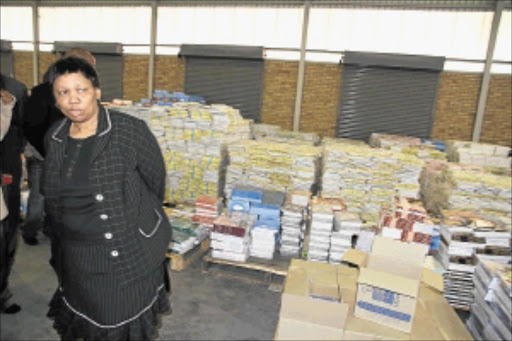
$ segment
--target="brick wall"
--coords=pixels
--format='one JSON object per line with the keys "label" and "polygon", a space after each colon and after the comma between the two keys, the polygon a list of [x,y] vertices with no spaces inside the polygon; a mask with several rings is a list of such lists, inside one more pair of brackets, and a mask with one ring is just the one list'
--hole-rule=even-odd
{"label": "brick wall", "polygon": [[44,52],[40,52],[39,57],[39,81],[42,82],[43,77],[46,72],[52,64],[60,58],[61,58],[61,54],[59,53]]}
{"label": "brick wall", "polygon": [[34,86],[33,81],[33,53],[25,51],[13,51],[14,65],[14,78],[24,84],[27,88],[29,90]]}
{"label": "brick wall", "polygon": [[480,141],[483,142],[497,144],[512,147],[512,75],[492,75],[490,82],[486,109],[483,122]]}
{"label": "brick wall", "polygon": [[451,139],[471,141],[476,109],[477,111],[478,97],[482,78],[482,74],[472,73],[446,72],[441,72],[440,83],[437,99],[437,104],[434,115],[434,122],[431,134],[432,139],[446,140]]}
{"label": "brick wall", "polygon": [[184,60],[183,58],[179,58],[175,56],[155,56],[155,72],[154,89],[164,89],[170,92],[184,92],[185,69]]}
{"label": "brick wall", "polygon": [[141,98],[148,98],[148,55],[130,55],[128,54],[123,57],[124,64],[123,69],[123,99],[135,101],[139,102]]}
{"label": "brick wall", "polygon": [[297,83],[298,62],[272,61],[265,61],[265,66],[263,86],[262,107],[260,117],[262,123],[279,125],[284,130],[293,130],[293,122],[295,98]]}
{"label": "brick wall", "polygon": [[341,87],[341,66],[337,64],[315,63],[306,63],[304,81],[304,87],[301,112],[301,116],[299,128],[300,132],[315,132],[322,136],[330,137],[334,137],[336,132],[338,104]]}
{"label": "brick wall", "polygon": [[[480,73],[442,72],[431,136],[434,139],[446,140],[451,139],[471,141],[482,77]],[[342,66],[325,63],[306,63],[302,111],[300,123],[300,132],[315,132],[323,136],[334,136],[337,122],[337,114],[341,82]],[[298,66],[298,62],[267,60],[265,64],[261,118],[262,123],[275,124],[286,130],[293,130],[293,122]],[[481,142],[512,146],[512,77],[508,75],[493,75],[491,78],[486,110],[482,127]],[[138,101],[142,98],[147,98],[148,55],[124,55],[123,98]],[[184,59],[173,56],[156,56],[155,61],[155,82],[154,87],[171,91],[184,91]],[[16,78],[22,82],[30,89],[33,85],[32,52],[14,51],[14,73]],[[40,52],[39,69],[40,80],[47,69],[60,56],[49,52]]]}
{"label": "brick wall", "polygon": [[[14,72],[15,78],[26,85],[29,91],[35,85],[33,81],[33,52],[27,51],[14,51]],[[50,52],[39,52],[39,80],[38,84],[42,82],[43,76],[48,69],[60,56],[59,54],[54,54]]]}

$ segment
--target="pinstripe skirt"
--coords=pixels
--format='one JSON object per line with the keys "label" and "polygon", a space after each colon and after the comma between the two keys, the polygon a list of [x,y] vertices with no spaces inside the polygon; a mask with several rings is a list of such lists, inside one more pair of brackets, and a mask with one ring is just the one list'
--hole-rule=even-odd
{"label": "pinstripe skirt", "polygon": [[61,285],[55,293],[49,305],[50,309],[47,316],[54,320],[54,327],[60,335],[62,340],[75,340],[79,338],[86,340],[152,340],[157,337],[161,317],[160,315],[171,311],[168,295],[169,293],[168,272],[165,261],[161,266],[131,285],[121,287],[113,274],[103,274],[90,276],[86,279],[77,280],[64,274],[61,279]]}

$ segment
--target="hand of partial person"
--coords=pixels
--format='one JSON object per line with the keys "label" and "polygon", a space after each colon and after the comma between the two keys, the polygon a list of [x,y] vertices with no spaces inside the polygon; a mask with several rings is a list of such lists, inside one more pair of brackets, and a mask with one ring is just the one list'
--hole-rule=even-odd
{"label": "hand of partial person", "polygon": [[11,104],[15,99],[15,98],[9,91],[5,90],[0,90],[0,95],[2,102],[6,105]]}

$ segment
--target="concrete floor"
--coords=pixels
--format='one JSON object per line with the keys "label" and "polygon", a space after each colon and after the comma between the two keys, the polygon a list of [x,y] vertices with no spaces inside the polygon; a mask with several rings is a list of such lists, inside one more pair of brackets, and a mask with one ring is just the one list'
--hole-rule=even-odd
{"label": "concrete floor", "polygon": [[[171,296],[171,303],[174,313],[162,317],[162,323],[157,340],[272,340],[278,319],[283,278],[275,275],[270,279],[262,272],[215,264],[210,265],[207,272],[202,272],[202,262],[198,260],[188,268],[180,272],[171,272],[171,281],[173,289]],[[47,305],[56,288],[56,278],[48,263],[50,252],[49,239],[39,236],[40,244],[36,246],[27,246],[20,238],[16,259],[10,279],[10,288],[14,295],[11,302],[18,303],[23,308],[17,315],[0,314],[0,340],[59,340],[58,336],[52,327],[52,321],[46,318]],[[469,317],[469,312],[457,311],[460,318],[464,321]]]}
{"label": "concrete floor", "polygon": [[[180,272],[171,272],[171,280],[173,291],[171,296],[172,314],[163,317],[158,340],[272,340],[277,323],[280,306],[281,293],[272,289],[280,286],[282,279],[273,277],[275,282],[270,285],[261,272],[229,268],[215,264],[209,267],[208,272],[202,272],[201,261],[197,261],[190,267]],[[15,263],[10,278],[10,288],[14,295],[10,302],[18,303],[23,309],[17,314],[11,315],[1,314],[0,340],[59,340],[58,335],[52,327],[52,321],[46,317],[48,303],[56,288],[56,278],[48,263],[50,246],[49,239],[39,236],[40,244],[36,246],[28,246],[20,239]]]}

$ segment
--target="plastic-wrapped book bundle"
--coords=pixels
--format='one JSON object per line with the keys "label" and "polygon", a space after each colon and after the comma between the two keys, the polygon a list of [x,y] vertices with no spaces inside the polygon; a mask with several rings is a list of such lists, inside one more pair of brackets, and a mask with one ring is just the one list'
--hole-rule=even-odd
{"label": "plastic-wrapped book bundle", "polygon": [[357,214],[345,211],[336,211],[334,214],[334,226],[330,241],[329,258],[329,262],[332,263],[340,264],[343,256],[347,250],[353,247],[361,230],[362,222]]}
{"label": "plastic-wrapped book bundle", "polygon": [[511,265],[480,259],[475,271],[474,282],[475,286],[474,293],[475,300],[470,309],[471,313],[466,325],[471,333],[475,340],[512,340],[511,326],[512,306],[512,274]]}
{"label": "plastic-wrapped book bundle", "polygon": [[445,211],[441,226],[441,234],[442,240],[436,258],[446,270],[444,274],[444,284],[445,288],[444,295],[453,306],[461,308],[468,308],[473,302],[473,292],[474,288],[473,277],[479,259],[506,262],[510,260],[511,250],[510,246],[511,238],[510,232],[503,230],[503,225],[495,223],[473,212],[455,211]]}
{"label": "plastic-wrapped book bundle", "polygon": [[192,219],[195,222],[203,224],[212,228],[213,222],[222,212],[222,201],[220,198],[206,195],[201,195],[196,198],[195,203],[195,213]]}
{"label": "plastic-wrapped book bundle", "polygon": [[510,170],[512,161],[510,157],[511,149],[510,147],[474,142],[449,140],[451,141],[447,141],[447,147],[446,149],[448,161],[463,164],[467,164],[478,165],[484,167],[504,168]]}
{"label": "plastic-wrapped book bundle", "polygon": [[421,243],[429,245],[429,253],[433,255],[439,250],[440,236],[440,226],[434,223],[432,219],[428,216],[427,212],[422,202],[418,200],[400,197],[396,197],[389,207],[382,207],[380,215],[379,224],[380,234],[384,237],[392,239],[400,240],[404,242]]}
{"label": "plastic-wrapped book bundle", "polygon": [[175,103],[171,106],[133,107],[122,106],[118,109],[145,120],[158,141],[163,153],[167,171],[167,183],[165,200],[172,203],[193,203],[196,197],[202,194],[217,196],[222,196],[225,168],[227,161],[223,145],[231,142],[249,138],[251,134],[251,121],[243,119],[238,110],[226,105],[218,104],[208,106],[195,103]]}
{"label": "plastic-wrapped book bundle", "polygon": [[249,247],[251,238],[250,231],[255,221],[255,217],[244,212],[231,212],[230,216],[222,215],[213,221],[213,228],[210,235],[212,251],[212,257],[222,259],[241,262],[246,262],[249,256]]}
{"label": "plastic-wrapped book bundle", "polygon": [[309,191],[292,191],[287,193],[287,198],[286,202],[282,208],[281,227],[281,237],[279,249],[281,255],[285,256],[300,257],[302,253],[302,249],[304,242],[304,238],[307,226],[309,213],[309,209],[311,194]]}
{"label": "plastic-wrapped book bundle", "polygon": [[231,191],[231,196],[228,203],[228,208],[231,214],[247,214],[254,218],[254,223],[250,231],[251,239],[249,250],[250,256],[267,259],[273,259],[276,245],[279,238],[279,232],[281,224],[281,207],[284,201],[284,193],[274,191],[262,190],[244,186],[245,187],[235,188]]}
{"label": "plastic-wrapped book bundle", "polygon": [[295,190],[311,191],[315,183],[320,149],[312,146],[306,142],[296,141],[292,143],[280,143],[263,140],[246,140],[228,144],[227,149],[229,156],[229,163],[226,174],[225,195],[229,197],[232,189],[237,186],[244,185],[265,189],[285,192]]}
{"label": "plastic-wrapped book bundle", "polygon": [[281,129],[282,128],[278,125],[268,124],[259,123],[255,123],[252,127],[252,132],[253,136],[251,136],[255,139],[260,139],[269,136],[276,136],[277,134]]}
{"label": "plastic-wrapped book bundle", "polygon": [[173,218],[175,219],[170,219],[171,223],[172,233],[172,240],[168,248],[173,252],[180,254],[183,254],[192,249],[196,245],[197,245],[207,238],[209,234],[209,229],[203,225],[193,222],[190,220],[182,218]]}
{"label": "plastic-wrapped book bundle", "polygon": [[446,160],[446,153],[437,149],[439,147],[432,143],[422,141],[422,139],[414,137],[377,133],[372,133],[369,140],[370,147],[378,148],[382,148],[413,155],[425,160],[436,159]]}
{"label": "plastic-wrapped book bundle", "polygon": [[251,234],[250,255],[255,257],[267,259],[273,259],[276,243],[279,236],[279,232],[281,224],[281,212],[280,205],[274,205],[252,202],[250,205],[249,213],[257,218],[256,222],[251,230]]}
{"label": "plastic-wrapped book bundle", "polygon": [[406,197],[417,198],[419,194],[419,178],[424,162],[413,155],[382,149],[376,149],[361,143],[355,143],[350,140],[335,140],[329,139],[324,143],[322,189],[322,197],[342,197],[349,211],[358,213],[365,226],[376,226],[378,222],[379,211],[382,205],[388,203],[396,194]]}
{"label": "plastic-wrapped book bundle", "polygon": [[312,261],[327,262],[329,257],[329,252],[331,240],[331,236],[334,224],[334,213],[342,211],[345,209],[343,202],[339,199],[314,197],[311,204],[311,221],[309,235],[309,240],[307,250],[307,259]]}
{"label": "plastic-wrapped book bundle", "polygon": [[449,198],[448,206],[450,210],[471,210],[488,217],[499,221],[505,225],[509,231],[511,230],[512,218],[512,177],[510,175],[500,175],[487,172],[480,167],[468,166],[453,164],[449,164],[449,168],[455,182],[455,186]]}
{"label": "plastic-wrapped book bundle", "polygon": [[299,257],[300,255],[304,238],[304,234],[306,227],[306,222],[304,218],[306,214],[305,211],[307,208],[303,206],[295,205],[291,203],[287,203],[282,209],[281,226],[281,241],[279,250],[281,255]]}
{"label": "plastic-wrapped book bundle", "polygon": [[277,131],[274,135],[265,137],[263,139],[270,142],[291,143],[291,141],[298,141],[301,143],[307,143],[312,146],[317,146],[320,142],[320,136],[315,133],[306,133],[290,131]]}
{"label": "plastic-wrapped book bundle", "polygon": [[314,261],[327,262],[329,253],[330,241],[333,225],[333,218],[334,220],[332,209],[326,205],[317,205],[313,204],[312,206],[310,234],[309,235],[309,241],[307,255],[307,259]]}

